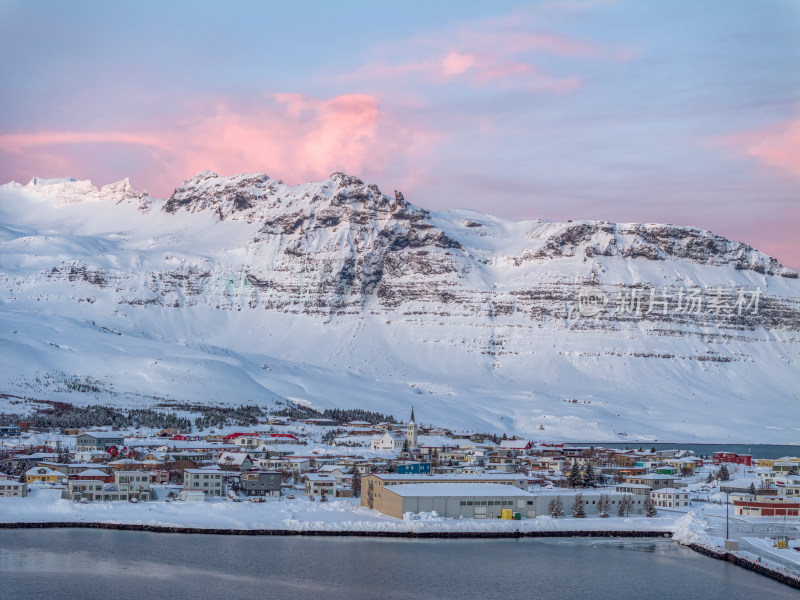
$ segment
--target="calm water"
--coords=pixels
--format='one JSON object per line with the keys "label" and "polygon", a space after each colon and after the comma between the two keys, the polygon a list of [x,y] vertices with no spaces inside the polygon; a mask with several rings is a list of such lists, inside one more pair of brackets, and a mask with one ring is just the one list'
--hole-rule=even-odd
{"label": "calm water", "polygon": [[237,598],[415,599],[477,599],[582,598],[623,600],[649,598],[751,599],[757,597],[798,600],[798,591],[727,563],[703,557],[668,540],[515,539],[503,540],[427,540],[213,536],[55,529],[51,530],[0,530],[0,594],[3,598],[80,600],[91,597],[160,599]]}
{"label": "calm water", "polygon": [[694,451],[697,456],[710,456],[716,451],[733,452],[739,454],[750,454],[755,458],[773,459],[788,456],[800,456],[800,446],[794,445],[732,444],[696,444],[635,442],[623,443],[608,443],[599,442],[591,443],[572,444],[578,446],[599,446],[611,448],[649,449],[654,447],[658,450],[671,449],[682,449]]}

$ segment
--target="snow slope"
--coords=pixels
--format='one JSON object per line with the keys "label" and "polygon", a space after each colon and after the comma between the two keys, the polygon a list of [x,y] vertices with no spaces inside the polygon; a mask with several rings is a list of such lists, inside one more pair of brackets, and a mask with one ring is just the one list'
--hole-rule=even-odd
{"label": "snow slope", "polygon": [[[186,182],[166,201],[135,192],[127,180],[98,189],[86,181],[33,179],[32,183],[0,185],[0,393],[37,398],[149,405],[164,401],[271,404],[284,397],[319,408],[360,406],[403,417],[412,403],[422,421],[461,429],[514,432],[539,439],[638,440],[797,443],[800,439],[800,345],[800,281],[795,273],[752,247],[691,227],[593,222],[512,221],[469,211],[429,212],[340,172],[321,182],[288,187],[261,173],[223,178],[207,171]],[[593,315],[579,311],[581,289],[599,292],[609,302]],[[685,302],[692,293],[702,298],[701,310],[685,311]],[[712,310],[715,298],[730,308]]]}

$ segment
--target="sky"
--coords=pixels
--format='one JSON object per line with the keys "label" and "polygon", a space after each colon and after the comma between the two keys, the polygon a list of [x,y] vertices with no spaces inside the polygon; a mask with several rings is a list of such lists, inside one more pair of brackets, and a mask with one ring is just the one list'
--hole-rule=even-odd
{"label": "sky", "polygon": [[467,208],[515,219],[589,219],[698,226],[755,247],[800,270],[800,2],[793,0],[610,0],[338,2],[40,1],[0,1],[0,182],[28,182],[33,176],[90,179],[98,186],[130,177],[133,187],[164,199],[185,180],[207,168],[224,175],[261,171],[288,184],[323,179],[335,171],[348,172],[427,209]]}

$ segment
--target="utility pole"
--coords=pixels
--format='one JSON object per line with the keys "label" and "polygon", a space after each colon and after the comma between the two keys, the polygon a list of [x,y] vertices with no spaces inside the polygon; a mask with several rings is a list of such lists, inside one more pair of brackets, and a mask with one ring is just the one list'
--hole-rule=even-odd
{"label": "utility pole", "polygon": [[735,551],[739,549],[739,541],[734,541],[729,539],[729,492],[726,492],[726,530],[725,549],[731,551]]}

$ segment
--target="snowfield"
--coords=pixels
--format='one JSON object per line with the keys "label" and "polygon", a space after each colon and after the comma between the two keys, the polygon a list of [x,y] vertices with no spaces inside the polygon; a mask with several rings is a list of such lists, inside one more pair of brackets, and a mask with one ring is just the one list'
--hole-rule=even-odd
{"label": "snowfield", "polygon": [[[401,417],[414,404],[422,423],[478,432],[505,432],[543,440],[800,443],[800,282],[798,275],[752,247],[691,227],[594,222],[511,221],[469,211],[431,213],[341,173],[319,182],[288,187],[262,173],[224,177],[205,171],[182,185],[166,202],[138,193],[125,181],[98,189],[89,183],[64,179],[0,185],[0,412],[26,412],[25,398],[144,407],[182,403],[274,405],[287,399],[316,408],[364,408]],[[675,312],[677,294],[701,289],[707,310],[716,290],[724,290],[731,306],[739,292],[751,304],[729,314]],[[593,317],[579,314],[579,291],[588,286],[601,292],[610,303]],[[641,291],[639,309],[622,301],[634,290]],[[664,293],[671,298],[666,315],[658,302]],[[759,290],[758,309],[751,302]]]}

